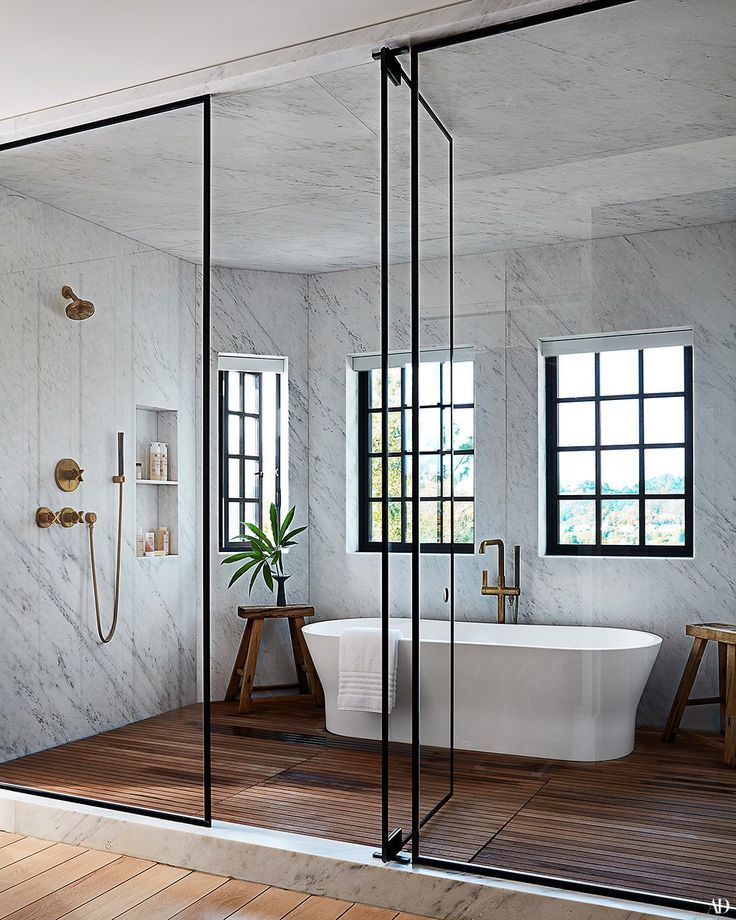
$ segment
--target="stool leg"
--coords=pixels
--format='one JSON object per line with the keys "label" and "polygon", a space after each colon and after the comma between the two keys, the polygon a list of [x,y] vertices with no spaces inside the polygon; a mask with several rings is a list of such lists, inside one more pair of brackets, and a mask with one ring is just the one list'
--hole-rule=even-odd
{"label": "stool leg", "polygon": [[662,737],[664,741],[674,741],[696,677],[707,643],[706,639],[694,638],[692,647],[681,678],[666,724]]}
{"label": "stool leg", "polygon": [[302,630],[305,624],[304,618],[300,617],[295,619],[295,630],[297,634],[310,686],[317,706],[324,706],[324,693],[317,673],[303,635]]}
{"label": "stool leg", "polygon": [[726,655],[726,693],[725,716],[725,747],[724,762],[731,767],[736,766],[736,645],[728,643]]}
{"label": "stool leg", "polygon": [[292,648],[300,694],[306,694],[310,692],[309,684],[306,673],[306,668],[299,633],[300,627],[296,624],[300,621],[303,626],[304,621],[301,617],[297,620],[290,618],[288,621]]}
{"label": "stool leg", "polygon": [[241,674],[246,657],[252,630],[252,620],[248,620],[244,629],[227,689],[224,698],[225,701],[230,701],[236,699],[240,683]]}
{"label": "stool leg", "polygon": [[239,713],[247,712],[251,707],[251,700],[263,624],[263,620],[253,620],[252,629],[245,662],[242,674],[242,681],[239,705],[238,709]]}
{"label": "stool leg", "polygon": [[720,730],[721,734],[725,734],[725,729],[727,685],[726,679],[727,671],[727,644],[719,641],[718,646],[719,691],[720,701]]}

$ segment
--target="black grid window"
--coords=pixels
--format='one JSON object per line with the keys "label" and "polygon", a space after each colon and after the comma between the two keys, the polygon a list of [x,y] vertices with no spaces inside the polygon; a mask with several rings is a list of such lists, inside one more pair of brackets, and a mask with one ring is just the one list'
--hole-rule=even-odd
{"label": "black grid window", "polygon": [[[419,461],[420,543],[424,550],[435,552],[448,551],[451,547],[460,552],[472,552],[474,543],[474,414],[472,361],[455,364],[453,386],[456,401],[450,403],[450,367],[448,362],[423,362],[420,367],[419,436]],[[388,537],[390,548],[395,551],[410,551],[412,535],[412,423],[411,366],[389,368],[388,395]],[[378,551],[382,544],[382,391],[380,370],[359,371],[359,550]]]}
{"label": "black grid window", "polygon": [[693,551],[693,397],[692,346],[666,346],[566,354],[546,358],[546,387],[547,553],[551,555],[691,556]]}
{"label": "black grid window", "polygon": [[[219,535],[220,551],[242,550],[248,545],[238,538],[243,534],[246,521],[262,527],[272,500],[279,506],[279,480],[280,374],[270,374],[276,380],[265,395],[264,373],[224,370],[219,372],[220,463],[220,494]],[[271,432],[272,444],[264,446],[265,431]],[[274,469],[265,469],[264,462],[272,463]],[[271,488],[264,488],[264,482],[271,483]],[[270,418],[270,425],[265,418],[267,412]]]}

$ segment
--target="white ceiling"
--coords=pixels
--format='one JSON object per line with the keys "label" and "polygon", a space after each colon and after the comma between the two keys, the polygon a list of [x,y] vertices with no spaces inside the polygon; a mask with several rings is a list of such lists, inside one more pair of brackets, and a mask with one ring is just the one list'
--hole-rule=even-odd
{"label": "white ceiling", "polygon": [[[736,3],[729,0],[640,0],[633,4],[426,53],[421,60],[421,89],[454,136],[455,252],[467,253],[736,219]],[[220,96],[213,101],[212,250],[214,264],[308,273],[377,263],[379,255],[379,71],[375,63],[236,96]],[[0,154],[0,183],[146,243],[198,262],[202,255],[201,112],[182,110]],[[422,250],[426,258],[445,254],[448,236],[447,143],[425,116],[420,137]],[[408,257],[408,89],[403,85],[391,91],[392,256],[399,261]]]}

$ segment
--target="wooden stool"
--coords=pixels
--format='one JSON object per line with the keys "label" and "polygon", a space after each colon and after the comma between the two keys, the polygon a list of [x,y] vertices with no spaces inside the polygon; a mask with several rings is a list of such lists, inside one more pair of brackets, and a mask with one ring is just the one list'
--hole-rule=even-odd
{"label": "wooden stool", "polygon": [[266,697],[258,701],[252,699],[253,690],[262,689],[253,686],[264,620],[275,618],[288,618],[289,629],[298,683],[293,685],[280,685],[279,689],[298,686],[300,695],[313,700],[319,706],[325,705],[323,691],[302,633],[306,616],[314,616],[314,606],[291,605],[283,607],[259,606],[238,608],[238,616],[246,620],[246,624],[224,700],[232,701],[239,695],[238,711],[242,713],[250,710],[255,702],[272,702],[295,698],[294,696]]}
{"label": "wooden stool", "polygon": [[[721,733],[725,733],[725,744],[724,761],[729,766],[736,767],[736,625],[716,623],[690,625],[686,626],[686,634],[693,637],[693,644],[672,705],[663,734],[663,741],[674,741],[686,707],[691,705],[720,704]],[[719,696],[695,699],[689,698],[708,640],[716,641],[718,645],[719,673]]]}

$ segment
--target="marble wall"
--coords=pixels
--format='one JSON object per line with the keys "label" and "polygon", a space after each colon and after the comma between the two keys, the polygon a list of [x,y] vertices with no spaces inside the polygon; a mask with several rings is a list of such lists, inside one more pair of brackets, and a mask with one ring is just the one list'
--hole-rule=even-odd
{"label": "marble wall", "polygon": [[[284,356],[288,358],[288,441],[289,463],[286,471],[287,491],[284,502],[298,507],[294,523],[307,524],[309,473],[308,362],[308,284],[306,275],[242,270],[214,267],[211,276],[211,373],[215,382],[218,353],[231,353]],[[237,605],[273,603],[273,596],[260,579],[249,597],[248,579],[244,578],[228,589],[233,566],[220,566],[226,555],[218,552],[218,479],[213,475],[211,497],[211,653],[212,700],[222,699],[243,630],[243,621],[237,617]],[[296,681],[286,622],[272,621],[265,624],[255,684],[278,684]],[[293,575],[286,583],[287,602],[309,602],[308,564],[310,535],[308,531],[300,536],[298,545],[289,552],[285,567]],[[217,444],[217,388],[213,383],[211,444]]]}
{"label": "marble wall", "polygon": [[[195,266],[37,201],[0,190],[0,306],[2,313],[0,396],[0,568],[2,572],[0,666],[0,761],[121,725],[195,701],[197,621],[196,584],[195,373]],[[135,558],[135,404],[177,408],[179,425],[179,556],[166,559]],[[100,595],[105,624],[112,615],[117,499],[111,476],[117,472],[116,431],[126,433],[126,476],[120,617],[117,635],[104,647],[96,636],[86,527],[38,529],[33,519],[37,506],[72,507],[98,513],[96,540]],[[59,492],[52,477],[57,460],[71,455],[85,468],[84,483],[72,496]],[[82,324],[67,320],[60,291],[65,283],[96,303],[96,315]]]}
{"label": "marble wall", "polygon": [[[476,347],[476,538],[497,536],[522,545],[523,583],[521,622],[605,625],[646,629],[664,637],[662,650],[641,703],[640,724],[662,725],[689,647],[683,629],[689,621],[735,620],[732,598],[736,577],[736,483],[731,467],[736,445],[736,314],[733,297],[736,223],[725,223],[460,257],[456,261],[456,342]],[[695,345],[695,555],[694,559],[543,558],[538,551],[539,464],[538,459],[538,341],[540,337],[692,325]],[[310,276],[310,320],[310,595],[321,617],[374,616],[380,612],[380,557],[349,551],[349,528],[346,524],[346,483],[355,474],[346,463],[346,354],[378,350],[379,270],[367,269]],[[494,616],[493,600],[479,597],[481,557],[458,556],[456,611],[461,620],[486,620]],[[440,261],[425,264],[423,274],[423,342],[442,340],[442,278],[447,266]],[[442,615],[441,592],[447,581],[447,559],[436,555],[422,560],[422,591],[428,615]],[[391,347],[405,347],[408,286],[406,266],[397,266],[391,283],[395,321]],[[408,612],[409,557],[392,558],[392,607],[396,613]],[[687,722],[714,727],[717,713],[704,706],[688,712]],[[710,652],[700,678],[704,695],[714,692],[715,662]]]}

